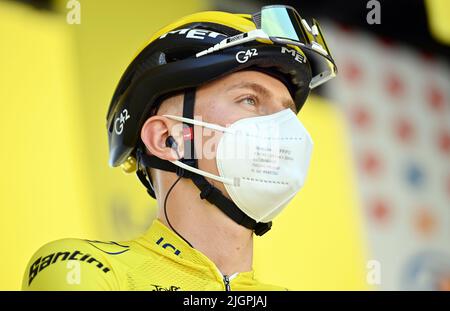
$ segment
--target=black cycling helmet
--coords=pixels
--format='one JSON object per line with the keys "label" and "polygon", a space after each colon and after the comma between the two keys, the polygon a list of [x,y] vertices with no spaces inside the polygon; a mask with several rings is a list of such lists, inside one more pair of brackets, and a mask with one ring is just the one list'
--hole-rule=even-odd
{"label": "black cycling helmet", "polygon": [[[170,162],[146,155],[140,136],[141,127],[150,116],[155,113],[162,100],[175,92],[185,92],[183,117],[192,118],[196,87],[231,73],[245,69],[259,70],[280,79],[287,87],[296,105],[298,111],[300,111],[311,89],[336,75],[336,68],[323,38],[318,24],[314,20],[312,28],[298,14],[293,8],[284,6],[269,6],[262,8],[261,12],[251,15],[212,11],[196,13],[182,18],[158,31],[132,61],[121,78],[112,98],[107,115],[107,126],[109,142],[109,164],[114,167],[121,165],[125,172],[136,172],[140,180],[147,188],[150,195],[155,197],[147,166],[175,172],[189,178],[195,177],[194,182],[202,192],[201,196],[211,202],[208,197],[217,189],[197,175],[180,171]],[[311,56],[319,56],[320,62],[326,64],[328,71],[321,72],[313,77],[309,60]],[[254,228],[255,224],[236,211],[234,218],[239,218],[242,225]],[[191,158],[185,153],[185,162],[192,166],[196,166],[195,153],[191,150]]]}

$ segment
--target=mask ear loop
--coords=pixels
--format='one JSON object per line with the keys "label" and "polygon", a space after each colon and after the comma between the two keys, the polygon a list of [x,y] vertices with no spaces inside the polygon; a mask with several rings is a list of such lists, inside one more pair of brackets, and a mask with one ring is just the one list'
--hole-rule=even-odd
{"label": "mask ear loop", "polygon": [[[187,160],[186,159],[182,159],[178,156],[179,159],[175,161],[170,161],[182,170],[188,171],[198,175],[202,175],[211,179],[227,184],[237,186],[239,185],[239,178],[235,178],[233,179],[215,175],[201,170],[196,167],[186,164]],[[222,132],[228,132],[232,133],[233,131],[227,128],[218,125],[184,117],[182,117],[171,115],[163,115],[163,116],[173,120],[183,122],[183,127],[186,123],[193,129],[194,125],[202,126],[211,129]],[[186,130],[182,133],[186,132],[188,133],[184,139],[190,139],[191,130]],[[187,143],[188,145],[193,146],[193,140]],[[188,154],[192,155],[192,152],[187,151]],[[197,161],[196,157],[194,161]],[[171,137],[169,135],[168,139]],[[185,155],[186,157],[186,150]]]}
{"label": "mask ear loop", "polygon": [[[175,140],[171,135],[166,140],[166,146],[172,148],[176,153],[179,161],[188,165],[190,164],[197,167],[197,161],[195,156],[194,143],[193,139],[194,135],[194,126],[190,124],[184,123],[183,124],[184,156],[181,160],[178,151],[178,146]],[[167,211],[167,201],[170,194],[175,186],[180,180],[184,175],[184,169],[182,169],[177,171],[178,178],[176,180],[169,189],[165,197],[163,206],[165,217],[170,228],[191,247],[193,248],[193,245],[186,239],[174,228],[170,222]],[[195,88],[190,88],[184,91],[183,115],[193,115],[194,106],[193,103],[195,100]],[[189,101],[193,104],[188,105]]]}
{"label": "mask ear loop", "polygon": [[[200,198],[216,206],[229,217],[239,224],[254,231],[256,235],[262,235],[271,229],[272,222],[264,223],[259,223],[252,219],[239,209],[237,205],[231,200],[224,196],[222,192],[208,181],[203,175],[205,172],[198,170],[198,162],[195,154],[194,133],[194,124],[203,125],[194,119],[195,88],[190,88],[185,90],[183,106],[183,119],[171,116],[171,118],[183,121],[183,126],[184,154],[184,158],[179,160],[178,164],[182,163],[184,168],[177,172],[178,176],[183,176],[186,174],[185,170],[191,173],[189,177],[200,191]],[[227,182],[231,184],[235,184],[236,180],[230,180],[227,178],[220,182]],[[229,131],[229,129],[217,126],[221,131]],[[217,178],[222,179],[221,177],[213,175],[217,181]]]}

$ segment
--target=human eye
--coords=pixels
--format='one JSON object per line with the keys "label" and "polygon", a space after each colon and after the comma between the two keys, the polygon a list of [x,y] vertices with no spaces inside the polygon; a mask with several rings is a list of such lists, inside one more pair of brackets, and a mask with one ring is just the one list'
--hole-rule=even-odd
{"label": "human eye", "polygon": [[253,96],[248,95],[244,97],[239,100],[238,102],[243,103],[247,105],[254,106],[256,106],[257,102],[257,99]]}

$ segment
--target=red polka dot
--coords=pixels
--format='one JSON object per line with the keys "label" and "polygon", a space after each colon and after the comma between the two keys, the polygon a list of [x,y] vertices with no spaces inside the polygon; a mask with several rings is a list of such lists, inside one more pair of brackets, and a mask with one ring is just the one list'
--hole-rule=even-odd
{"label": "red polka dot", "polygon": [[386,89],[387,93],[396,98],[400,97],[404,94],[405,90],[404,82],[403,81],[397,74],[391,73],[387,75],[386,82]]}
{"label": "red polka dot", "polygon": [[372,119],[371,115],[368,110],[364,107],[360,105],[356,105],[351,111],[351,120],[354,125],[358,128],[362,128],[361,129],[369,127],[372,121]]}
{"label": "red polka dot", "polygon": [[362,160],[362,168],[365,173],[369,175],[375,176],[375,175],[379,174],[380,171],[382,166],[381,161],[377,155],[375,153],[371,152],[367,152],[363,155]]}
{"label": "red polka dot", "polygon": [[450,155],[450,132],[447,130],[442,130],[438,135],[438,143],[439,149],[442,153],[446,155]]}
{"label": "red polka dot", "polygon": [[338,29],[347,34],[352,34],[354,31],[354,27],[353,29],[350,25],[341,23],[337,23]]}
{"label": "red polka dot", "polygon": [[386,37],[378,37],[378,41],[381,45],[381,46],[385,48],[390,49],[394,48],[396,45],[395,41],[393,39]]}
{"label": "red polka dot", "polygon": [[398,139],[402,142],[408,143],[412,141],[414,137],[415,132],[413,124],[409,120],[405,119],[399,119],[395,124],[395,133]]}
{"label": "red polka dot", "polygon": [[436,59],[436,55],[428,51],[421,51],[420,54],[421,58],[427,63],[434,63]]}
{"label": "red polka dot", "polygon": [[448,275],[439,275],[438,284],[438,290],[441,291],[450,291],[450,273],[446,274]]}
{"label": "red polka dot", "polygon": [[430,207],[422,207],[417,210],[414,214],[414,226],[417,232],[424,237],[429,237],[435,232],[437,224],[437,220],[431,210]]}
{"label": "red polka dot", "polygon": [[376,199],[371,203],[370,208],[370,218],[377,223],[382,224],[386,224],[389,220],[391,216],[391,210],[387,202],[383,199]]}
{"label": "red polka dot", "polygon": [[445,100],[443,92],[440,89],[433,85],[428,88],[427,93],[427,102],[432,109],[436,112],[440,113],[444,111],[445,105]]}
{"label": "red polka dot", "polygon": [[362,71],[359,65],[354,62],[349,60],[345,63],[344,63],[342,72],[345,79],[351,83],[353,83],[357,82],[362,79]]}

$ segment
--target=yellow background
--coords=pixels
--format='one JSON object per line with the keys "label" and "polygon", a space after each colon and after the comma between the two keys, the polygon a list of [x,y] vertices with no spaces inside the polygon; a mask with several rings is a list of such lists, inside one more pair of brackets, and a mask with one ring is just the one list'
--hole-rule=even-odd
{"label": "yellow background", "polygon": [[[0,241],[2,246],[0,290],[19,290],[25,265],[34,251],[44,243],[64,237],[74,237],[111,240],[129,239],[144,231],[155,215],[155,202],[150,199],[134,175],[125,175],[118,169],[108,168],[107,161],[106,111],[116,83],[137,49],[160,27],[186,14],[210,8],[207,1],[194,0],[176,1],[121,1],[91,0],[81,1],[81,25],[67,25],[65,1],[58,1],[59,13],[51,13],[8,2],[0,2],[0,80],[1,108],[0,136],[2,144],[0,155],[2,166],[0,194]],[[286,286],[292,289],[323,289],[328,290],[367,289],[365,263],[367,258],[346,132],[342,118],[332,104],[316,97],[309,100],[300,117],[310,132],[315,142],[311,167],[305,187],[281,216],[275,220],[273,230],[262,238],[256,238],[255,265],[257,275],[261,280]]]}

